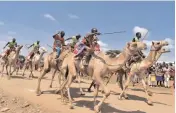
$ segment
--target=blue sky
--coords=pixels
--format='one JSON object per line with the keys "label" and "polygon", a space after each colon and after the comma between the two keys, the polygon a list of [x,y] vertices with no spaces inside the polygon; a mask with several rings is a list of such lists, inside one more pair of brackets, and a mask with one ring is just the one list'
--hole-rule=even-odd
{"label": "blue sky", "polygon": [[[175,41],[175,32],[174,23],[175,19],[174,10],[175,7],[174,2],[126,2],[122,2],[116,1],[118,2],[1,2],[0,5],[0,42],[8,41],[12,37],[16,37],[20,44],[29,44],[36,40],[40,40],[42,45],[47,47],[46,44],[52,45],[53,40],[52,36],[56,31],[61,30],[65,30],[66,36],[70,36],[74,35],[78,33],[84,35],[89,32],[92,27],[96,27],[101,33],[125,30],[128,32],[122,34],[104,35],[99,38],[108,48],[115,49],[122,49],[126,43],[132,39],[133,35],[133,27],[138,26],[143,27],[148,29],[150,34],[147,38],[147,40],[163,40],[169,38],[172,42]],[[173,61],[175,56],[174,47],[172,52],[164,56],[172,56]]]}

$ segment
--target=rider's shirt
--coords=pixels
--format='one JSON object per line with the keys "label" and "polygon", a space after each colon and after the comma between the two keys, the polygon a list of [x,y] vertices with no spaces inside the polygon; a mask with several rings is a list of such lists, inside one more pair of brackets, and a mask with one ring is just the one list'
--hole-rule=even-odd
{"label": "rider's shirt", "polygon": [[77,40],[76,36],[73,36],[72,38],[71,47],[74,47],[79,40]]}
{"label": "rider's shirt", "polygon": [[60,47],[61,49],[61,46],[65,44],[65,41],[63,37],[62,39],[58,33],[57,35],[56,35],[52,38],[54,38],[53,48]]}
{"label": "rider's shirt", "polygon": [[136,37],[134,37],[133,40],[133,42],[139,42],[140,40]]}
{"label": "rider's shirt", "polygon": [[92,44],[94,40],[98,40],[96,36],[96,39],[94,39],[94,37],[95,35],[91,33],[89,33],[83,38],[82,43],[83,43],[87,46],[90,47]]}
{"label": "rider's shirt", "polygon": [[39,43],[38,45],[36,41],[33,45],[33,50],[38,50],[39,48]]}
{"label": "rider's shirt", "polygon": [[8,47],[10,48],[14,48],[16,44],[16,42],[12,42],[14,41],[10,42],[9,41]]}

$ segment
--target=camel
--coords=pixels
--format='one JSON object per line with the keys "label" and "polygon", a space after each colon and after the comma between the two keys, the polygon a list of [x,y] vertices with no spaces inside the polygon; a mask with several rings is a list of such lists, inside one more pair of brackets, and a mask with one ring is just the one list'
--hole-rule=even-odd
{"label": "camel", "polygon": [[[49,72],[50,72],[51,69],[54,69],[53,76],[52,74],[52,79],[53,79],[57,71],[61,72],[62,73],[61,69],[59,68],[62,63],[62,61],[66,58],[69,53],[71,53],[71,52],[70,50],[66,48],[67,49],[62,50],[62,51],[58,59],[55,59],[55,58],[57,54],[57,52],[53,52],[48,55],[47,54],[44,58],[44,66],[41,74],[38,78],[38,88],[40,87],[40,83],[43,77],[44,76]],[[60,85],[62,83],[60,82],[61,76],[58,76],[59,82]],[[38,95],[39,97],[39,93],[37,93]]]}
{"label": "camel", "polygon": [[124,88],[122,92],[119,96],[119,99],[121,99],[123,95],[126,99],[128,98],[126,94],[125,95],[125,90],[126,90],[130,82],[131,77],[134,76],[135,73],[138,77],[140,77],[146,94],[146,97],[148,105],[153,105],[152,101],[150,100],[149,95],[153,95],[147,90],[147,87],[145,83],[144,76],[145,78],[145,73],[147,73],[147,69],[155,63],[158,59],[156,59],[157,52],[161,52],[159,51],[161,50],[163,46],[167,46],[168,44],[168,42],[166,41],[158,41],[156,42],[152,42],[152,44],[149,55],[144,59],[142,61],[136,62],[131,65],[131,68],[128,76],[127,77],[127,82],[126,80]]}
{"label": "camel", "polygon": [[[16,64],[19,57],[20,50],[22,49],[23,45],[20,46],[19,44],[17,48],[16,47],[16,52],[12,51],[7,58],[7,62],[5,64],[6,70],[8,77],[8,79],[10,79],[12,74],[13,74],[14,71],[16,71]],[[11,72],[12,65],[14,68],[15,69]],[[9,70],[8,72],[8,68],[9,66]],[[2,71],[3,73],[3,70]]]}
{"label": "camel", "polygon": [[25,72],[27,68],[28,65],[30,69],[30,73],[29,78],[32,77],[33,78],[34,77],[33,74],[33,66],[34,66],[36,70],[36,66],[38,68],[40,64],[40,62],[43,56],[47,51],[45,48],[42,47],[41,46],[39,50],[40,54],[35,54],[33,58],[31,59],[33,60],[26,60],[25,63],[23,72],[22,76],[26,75],[25,74]]}
{"label": "camel", "polygon": [[7,57],[5,57],[5,54],[7,53],[4,52],[1,54],[0,63],[2,66],[1,72],[1,76],[3,76],[3,73],[5,65],[7,62]]}
{"label": "camel", "polygon": [[[122,91],[123,89],[123,82],[124,84],[123,80],[123,76],[125,75],[125,80],[127,80],[127,74],[126,70],[127,70],[126,68],[122,68],[122,69],[117,71],[115,74],[117,77],[117,84],[118,82],[121,89]],[[166,48],[162,48],[162,49],[158,51],[156,57],[155,56],[156,62],[158,58],[159,60],[159,58],[163,53],[167,53],[171,51],[169,50],[164,49]],[[108,84],[113,74],[114,73],[110,74],[107,83],[106,81],[106,86]],[[89,92],[91,87],[91,85],[89,88]],[[131,69],[129,68],[128,68],[129,71]]]}
{"label": "camel", "polygon": [[[117,70],[122,67],[131,56],[139,50],[147,49],[147,47],[145,43],[141,42],[129,42],[120,54],[118,58],[109,58],[109,56],[102,52],[100,52],[96,54],[92,54],[92,57],[89,62],[89,66],[87,68],[87,72],[85,72],[83,67],[82,64],[82,60],[78,59],[75,59],[75,54],[73,53],[68,54],[68,55],[64,60],[61,66],[61,69],[67,67],[67,80],[61,85],[60,89],[57,89],[56,92],[60,90],[61,92],[61,96],[63,99],[64,93],[64,91],[67,85],[67,90],[70,106],[70,108],[73,108],[71,95],[70,94],[70,87],[72,82],[75,78],[77,74],[77,72],[82,72],[80,73],[86,74],[93,77],[93,78],[96,82],[96,87],[94,97],[94,110],[97,112],[101,111],[100,110],[100,108],[105,100],[110,94],[110,92],[106,86],[105,86],[101,77],[106,75],[109,72],[113,72]],[[97,106],[96,104],[96,98],[98,94],[99,85],[100,86],[101,86],[105,92],[103,98],[100,103],[99,102]],[[37,95],[39,95],[41,94],[40,85],[40,80],[38,83],[37,92],[36,90]]]}

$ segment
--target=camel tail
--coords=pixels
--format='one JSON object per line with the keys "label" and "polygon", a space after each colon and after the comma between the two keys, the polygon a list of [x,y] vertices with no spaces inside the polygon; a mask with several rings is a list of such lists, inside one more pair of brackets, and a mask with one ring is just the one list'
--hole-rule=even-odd
{"label": "camel tail", "polygon": [[69,70],[67,65],[65,75],[65,79],[67,79]]}
{"label": "camel tail", "polygon": [[119,76],[117,76],[117,81],[119,85],[119,86],[121,89],[122,91],[123,89],[123,77],[125,74],[126,73],[122,74],[119,74]]}

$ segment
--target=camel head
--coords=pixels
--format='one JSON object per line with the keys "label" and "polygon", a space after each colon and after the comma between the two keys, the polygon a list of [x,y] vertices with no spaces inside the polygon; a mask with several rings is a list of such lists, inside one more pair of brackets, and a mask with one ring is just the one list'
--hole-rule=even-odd
{"label": "camel head", "polygon": [[168,46],[170,44],[166,41],[164,40],[162,41],[158,41],[152,42],[151,50],[155,50],[153,51],[157,50],[155,51],[159,50],[164,46]]}
{"label": "camel head", "polygon": [[40,53],[46,53],[47,51],[47,49],[43,47],[40,47],[39,49]]}
{"label": "camel head", "polygon": [[170,49],[162,48],[160,51],[160,53],[166,53],[170,52]]}
{"label": "camel head", "polygon": [[129,51],[129,52],[133,54],[140,50],[146,50],[147,49],[147,45],[143,42],[128,42],[127,44],[127,48]]}
{"label": "camel head", "polygon": [[18,45],[16,49],[18,51],[20,51],[22,49],[23,45]]}

